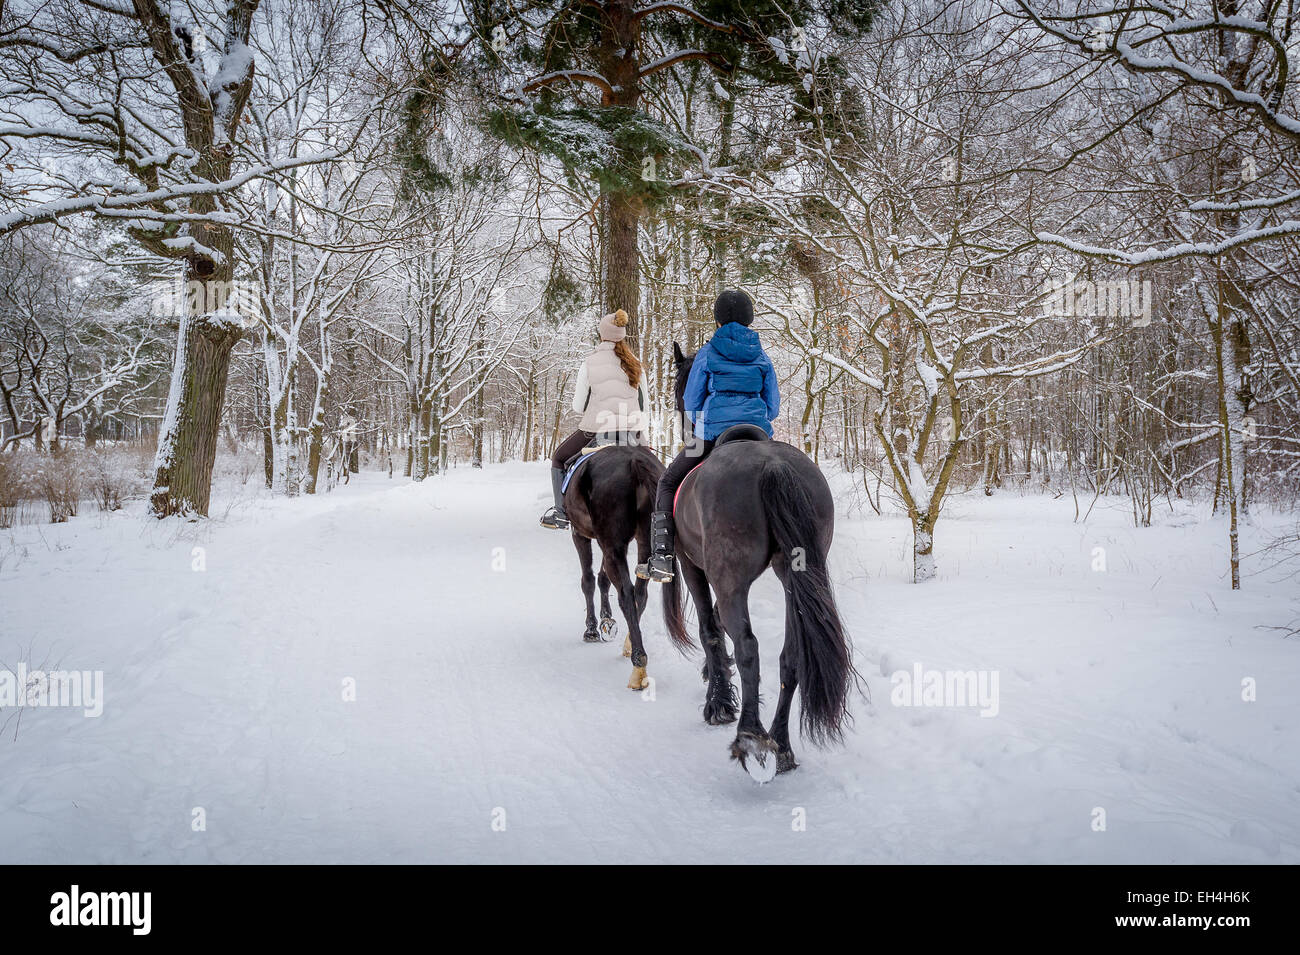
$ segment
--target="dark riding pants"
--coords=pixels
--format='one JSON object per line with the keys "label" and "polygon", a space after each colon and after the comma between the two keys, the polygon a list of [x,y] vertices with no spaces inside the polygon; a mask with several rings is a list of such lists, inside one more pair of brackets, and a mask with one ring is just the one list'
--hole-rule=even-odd
{"label": "dark riding pants", "polygon": [[714,442],[697,439],[686,446],[668,465],[657,486],[655,510],[671,513],[676,491],[689,472],[713,450]]}

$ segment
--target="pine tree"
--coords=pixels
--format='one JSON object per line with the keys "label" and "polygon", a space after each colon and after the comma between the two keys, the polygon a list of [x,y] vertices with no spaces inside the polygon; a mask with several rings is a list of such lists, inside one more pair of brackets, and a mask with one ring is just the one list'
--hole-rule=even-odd
{"label": "pine tree", "polygon": [[[786,86],[799,98],[809,58],[805,31],[833,24],[837,32],[864,30],[869,26],[876,3],[800,0],[782,4],[733,0],[639,3],[635,0],[605,0],[583,3],[543,0],[521,9],[503,0],[474,0],[473,20],[484,62],[498,81],[497,102],[490,112],[489,129],[506,140],[560,160],[571,174],[594,180],[600,191],[603,252],[602,298],[605,311],[623,308],[631,315],[630,336],[637,336],[640,292],[637,237],[640,218],[671,194],[662,173],[696,161],[697,146],[684,140],[651,111],[643,94],[669,71],[707,66],[730,85],[742,78],[757,86]],[[649,50],[667,51],[650,59]]]}

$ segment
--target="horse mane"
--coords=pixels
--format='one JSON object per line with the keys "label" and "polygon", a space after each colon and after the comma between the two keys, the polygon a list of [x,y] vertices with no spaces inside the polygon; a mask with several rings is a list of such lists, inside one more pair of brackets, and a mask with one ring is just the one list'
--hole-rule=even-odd
{"label": "horse mane", "polygon": [[686,430],[687,426],[687,418],[684,406],[684,394],[686,385],[693,363],[698,355],[698,351],[687,355],[683,354],[678,345],[674,342],[674,356],[676,367],[676,379],[674,384],[675,406],[679,419],[683,441],[687,440]]}

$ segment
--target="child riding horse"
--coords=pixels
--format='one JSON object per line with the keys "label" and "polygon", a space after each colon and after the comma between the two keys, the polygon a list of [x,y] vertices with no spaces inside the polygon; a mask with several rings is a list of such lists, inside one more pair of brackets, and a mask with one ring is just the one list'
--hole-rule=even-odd
{"label": "child riding horse", "polygon": [[752,424],[772,435],[771,421],[778,416],[780,404],[778,384],[773,365],[761,345],[758,335],[748,327],[753,321],[753,302],[744,291],[728,290],[719,294],[713,310],[718,329],[709,342],[698,352],[691,367],[683,398],[684,411],[692,418],[694,436],[668,466],[658,485],[655,510],[651,520],[651,556],[646,564],[637,568],[638,576],[662,583],[671,579],[674,573],[673,540],[673,502],[678,488],[687,475],[712,451],[716,438],[733,425]]}
{"label": "child riding horse", "polygon": [[541,526],[554,529],[567,529],[570,525],[565,511],[562,491],[566,463],[593,440],[597,434],[618,434],[622,440],[643,438],[645,434],[645,412],[649,405],[643,378],[641,363],[625,342],[628,315],[622,308],[601,318],[599,325],[601,342],[587,357],[579,368],[572,406],[574,411],[583,416],[578,429],[558,445],[552,457],[553,506],[541,517]]}

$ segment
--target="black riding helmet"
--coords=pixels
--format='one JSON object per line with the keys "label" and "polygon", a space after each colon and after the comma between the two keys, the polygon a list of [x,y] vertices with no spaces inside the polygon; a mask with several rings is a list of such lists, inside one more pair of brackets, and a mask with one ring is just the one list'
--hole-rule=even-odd
{"label": "black riding helmet", "polygon": [[714,309],[715,322],[720,326],[730,323],[738,323],[747,327],[752,323],[754,317],[752,300],[745,292],[738,290],[724,290],[716,299]]}

